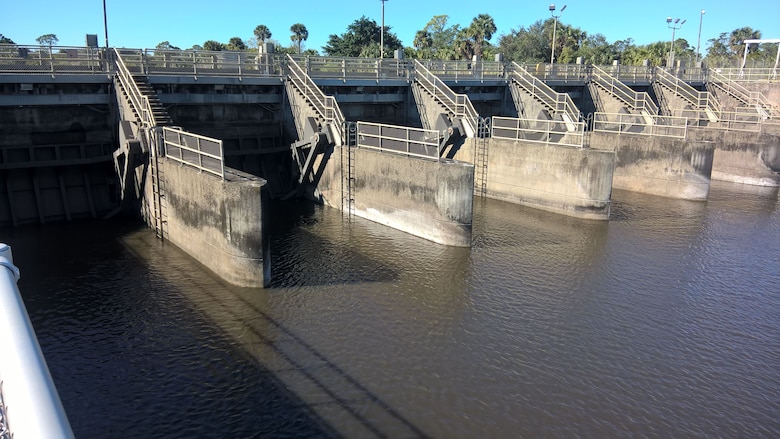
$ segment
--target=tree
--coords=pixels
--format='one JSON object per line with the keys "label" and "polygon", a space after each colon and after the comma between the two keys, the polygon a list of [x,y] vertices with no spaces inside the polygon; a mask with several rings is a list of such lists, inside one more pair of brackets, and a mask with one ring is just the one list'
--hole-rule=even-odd
{"label": "tree", "polygon": [[482,58],[484,43],[492,38],[492,35],[497,31],[493,18],[487,14],[480,14],[474,18],[469,26],[465,31],[465,36],[471,39],[471,43],[473,54],[479,58]]}
{"label": "tree", "polygon": [[203,50],[210,51],[221,51],[225,50],[225,45],[222,43],[218,42],[214,40],[208,40],[204,42],[203,46]]}
{"label": "tree", "polygon": [[[381,30],[375,21],[371,20],[364,16],[347,26],[347,31],[340,36],[331,34],[327,43],[323,48],[324,53],[329,56],[358,57],[370,52],[373,53],[368,47],[374,44],[379,45],[381,38]],[[390,27],[385,25],[384,39],[385,47],[391,52],[396,49],[402,48],[402,44],[396,35],[389,31]]]}
{"label": "tree", "polygon": [[50,50],[52,46],[56,44],[59,40],[55,34],[45,34],[36,38],[36,40],[39,44],[48,46]]}
{"label": "tree", "polygon": [[5,36],[1,34],[0,35],[0,44],[9,44],[13,45],[16,44],[15,42]]}
{"label": "tree", "polygon": [[297,53],[300,54],[301,52],[301,45],[302,41],[308,40],[308,31],[304,25],[300,23],[296,23],[289,28],[293,35],[289,38],[295,43],[297,43]]}
{"label": "tree", "polygon": [[264,43],[271,38],[272,35],[268,27],[260,23],[254,30],[254,34],[257,39],[260,43]]}
{"label": "tree", "polygon": [[499,47],[507,60],[512,61],[538,63],[548,61],[550,56],[549,40],[542,20],[539,20],[527,28],[521,27],[517,30],[512,29],[509,35],[502,35],[499,39]]}
{"label": "tree", "polygon": [[416,50],[419,58],[425,58],[423,59],[433,58],[429,55],[431,51],[430,50],[433,44],[433,40],[430,34],[427,30],[418,30],[415,35],[413,44]]}
{"label": "tree", "polygon": [[180,50],[180,48],[172,45],[167,40],[157,44],[155,47],[156,50]]}
{"label": "tree", "polygon": [[429,34],[431,39],[430,58],[435,59],[456,59],[455,41],[461,30],[459,25],[447,26],[448,19],[448,15],[438,15],[433,17],[426,25],[423,31]]}
{"label": "tree", "polygon": [[[728,44],[732,52],[736,57],[741,59],[745,53],[745,46],[744,41],[750,39],[761,39],[761,32],[757,30],[754,30],[750,27],[743,27],[734,30],[729,34]],[[748,48],[748,53],[752,53],[758,50],[758,45],[753,45]]]}
{"label": "tree", "polygon": [[237,37],[232,37],[229,41],[226,48],[231,51],[240,51],[248,49],[245,43],[241,38]]}

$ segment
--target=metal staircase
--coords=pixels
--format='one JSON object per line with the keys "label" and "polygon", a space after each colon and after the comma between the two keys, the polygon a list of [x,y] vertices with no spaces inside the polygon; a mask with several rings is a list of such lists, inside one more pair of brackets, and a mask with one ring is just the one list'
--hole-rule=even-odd
{"label": "metal staircase", "polygon": [[658,89],[660,88],[664,89],[687,102],[695,111],[704,113],[710,122],[717,122],[719,119],[720,109],[717,100],[708,92],[698,91],[665,69],[658,67],[655,70],[655,81],[653,81],[653,86],[660,101],[663,100],[662,109],[666,115],[672,115],[667,103]]}
{"label": "metal staircase", "polygon": [[468,96],[464,94],[459,94],[450,89],[443,81],[429,71],[419,60],[414,60],[413,86],[419,87],[419,91],[423,91],[435,100],[443,109],[449,118],[451,123],[456,124],[462,129],[461,132],[468,137],[472,138],[476,136],[479,129],[479,115],[473,106]]}
{"label": "metal staircase", "polygon": [[659,109],[646,92],[637,92],[609,74],[601,68],[593,65],[589,83],[594,85],[599,89],[609,94],[624,104],[627,108],[640,114],[648,125],[654,124],[653,116],[658,115]]}
{"label": "metal staircase", "polygon": [[762,93],[750,91],[737,82],[731,80],[717,72],[710,70],[708,73],[708,80],[705,85],[710,93],[722,92],[736,99],[749,107],[754,108],[759,115],[764,119],[773,119],[780,118],[780,108],[769,101]]}
{"label": "metal staircase", "polygon": [[529,73],[526,69],[514,62],[512,62],[511,68],[508,72],[510,83],[510,89],[519,113],[522,106],[519,97],[519,92],[521,90],[543,105],[551,116],[559,118],[564,122],[567,131],[576,131],[576,122],[581,121],[581,116],[580,112],[568,94],[564,93],[558,93],[535,76]]}

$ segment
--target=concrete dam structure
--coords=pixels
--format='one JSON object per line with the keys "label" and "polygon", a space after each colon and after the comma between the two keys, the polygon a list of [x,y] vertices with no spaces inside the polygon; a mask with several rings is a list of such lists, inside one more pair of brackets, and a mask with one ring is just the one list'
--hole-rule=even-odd
{"label": "concrete dam structure", "polygon": [[701,69],[568,65],[523,65],[493,61],[450,61],[280,56],[272,53],[218,52],[0,46],[0,225],[8,226],[111,217],[124,213],[142,216],[161,238],[174,243],[229,282],[244,286],[267,285],[270,279],[269,241],[263,219],[274,214],[267,205],[270,199],[308,198],[343,211],[345,219],[365,218],[444,245],[470,246],[474,194],[585,219],[609,220],[612,187],[675,198],[705,201],[711,178],[767,186],[780,186],[780,118],[778,84],[767,79],[745,84],[732,74]]}

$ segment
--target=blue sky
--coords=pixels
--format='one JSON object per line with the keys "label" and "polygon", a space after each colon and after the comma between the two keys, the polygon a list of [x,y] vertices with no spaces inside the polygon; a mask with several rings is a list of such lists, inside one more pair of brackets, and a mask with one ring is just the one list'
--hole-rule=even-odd
{"label": "blue sky", "polygon": [[[350,23],[364,15],[381,23],[383,6],[380,0],[322,0],[227,2],[192,0],[106,0],[109,44],[116,47],[151,48],[166,40],[176,46],[187,48],[211,39],[226,43],[234,35],[248,41],[258,23],[270,27],[272,38],[288,45],[290,25],[302,22],[310,32],[304,47],[320,51],[330,34],[343,34]],[[708,39],[717,37],[719,33],[746,26],[761,30],[764,38],[780,38],[780,0],[739,1],[699,0],[614,1],[610,0],[569,0],[557,3],[558,9],[567,4],[560,21],[578,27],[590,34],[603,33],[610,42],[631,37],[637,45],[669,40],[672,34],[665,21],[667,16],[688,20],[675,35],[695,46],[698,34],[701,9],[706,11],[702,21],[701,45],[703,52]],[[449,15],[449,24],[468,25],[477,14],[486,13],[494,18],[498,31],[491,41],[496,44],[500,35],[550,17],[547,1],[473,0],[428,1],[414,0],[386,0],[385,5],[385,22],[407,47],[412,44],[415,32],[423,28],[434,15]],[[103,0],[80,0],[40,1],[0,0],[0,33],[20,44],[36,44],[35,37],[49,33],[57,34],[60,45],[84,46],[85,34],[97,34],[100,45],[104,45]]]}

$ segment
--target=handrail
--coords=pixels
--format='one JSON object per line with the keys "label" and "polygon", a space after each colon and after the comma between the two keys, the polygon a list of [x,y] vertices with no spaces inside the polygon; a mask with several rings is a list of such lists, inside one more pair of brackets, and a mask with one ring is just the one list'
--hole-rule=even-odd
{"label": "handrail", "polygon": [[558,93],[538,78],[530,74],[526,69],[515,62],[511,63],[512,68],[509,71],[510,78],[533,96],[538,97],[549,110],[556,114],[564,114],[568,115],[571,121],[575,122],[581,119],[580,112],[569,95],[565,93]]}
{"label": "handrail", "polygon": [[372,149],[384,152],[426,159],[441,160],[439,148],[439,133],[435,130],[430,130],[391,125],[366,122],[357,122],[357,146],[361,148]]}
{"label": "handrail", "polygon": [[638,111],[645,111],[651,115],[658,115],[658,106],[652,101],[647,93],[635,91],[597,66],[592,66],[591,75],[591,80],[598,85],[631,108]]}
{"label": "handrail", "polygon": [[[705,126],[710,129],[729,131],[752,132],[758,133],[767,131],[776,132],[780,132],[780,121],[773,119],[769,119],[758,113],[754,109],[748,108],[749,112],[741,111],[720,111],[718,122],[713,122],[703,117],[699,114],[694,118],[688,117],[689,121],[689,126]],[[684,110],[674,110],[672,114],[675,116],[681,116],[687,112]]]}
{"label": "handrail", "polygon": [[451,115],[459,119],[462,119],[469,123],[473,131],[473,135],[477,135],[479,115],[470,100],[468,95],[456,93],[440,79],[429,71],[419,60],[414,60],[414,75],[420,85],[424,87],[436,100],[444,106]]}
{"label": "handrail", "polygon": [[718,102],[709,92],[698,91],[665,69],[658,66],[655,70],[655,76],[658,83],[668,89],[673,93],[689,102],[694,108],[702,110],[708,109],[712,110],[716,115],[720,110]]}
{"label": "handrail", "polygon": [[407,80],[410,62],[403,59],[388,59],[341,57],[317,57],[294,55],[293,59],[302,66],[308,76],[314,78],[338,79],[344,82],[351,79],[360,79],[378,81],[385,79],[398,79]]}
{"label": "handrail", "polygon": [[344,125],[345,119],[334,97],[325,95],[322,91],[298,64],[291,55],[287,54],[288,77],[295,88],[299,90],[311,104],[319,117],[326,123],[330,124],[332,128],[338,131],[341,139],[344,139]]}
{"label": "handrail", "polygon": [[152,109],[149,103],[148,97],[142,94],[135,81],[129,69],[125,63],[118,49],[113,49],[117,75],[123,87],[136,110],[143,125],[148,128],[156,125],[154,119]]}
{"label": "handrail", "polygon": [[[595,132],[606,132],[639,135],[669,137],[686,139],[687,135],[688,118],[684,117],[664,116],[646,116],[634,114],[594,112],[593,115],[593,126],[592,130]],[[653,120],[647,120],[648,117]]]}
{"label": "handrail", "polygon": [[224,150],[222,140],[208,137],[169,127],[163,127],[163,142],[165,149],[165,157],[171,160],[194,167],[199,170],[213,175],[225,180]]}
{"label": "handrail", "polygon": [[773,117],[780,114],[780,110],[774,105],[760,92],[754,92],[749,90],[737,82],[715,71],[710,71],[709,74],[710,77],[708,82],[716,86],[731,96],[750,106],[757,106],[767,112],[769,116]]}
{"label": "handrail", "polygon": [[551,120],[514,118],[494,116],[492,120],[490,137],[497,139],[517,140],[580,148],[585,148],[585,122],[573,122],[575,129],[569,130],[566,122]]}
{"label": "handrail", "polygon": [[4,243],[0,243],[0,351],[3,355],[0,364],[0,388],[3,404],[0,410],[7,427],[13,439],[52,438],[74,438],[73,433],[47,365],[17,286],[17,282],[20,276],[19,270],[13,263],[11,248]]}

